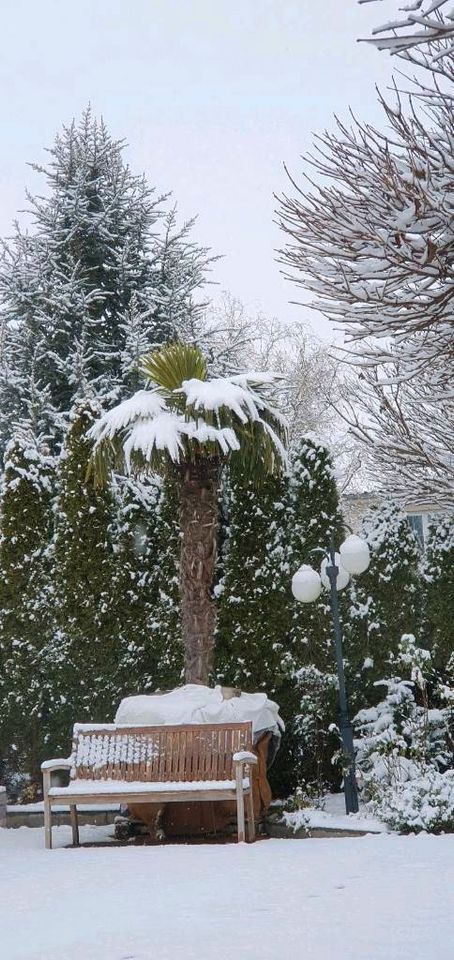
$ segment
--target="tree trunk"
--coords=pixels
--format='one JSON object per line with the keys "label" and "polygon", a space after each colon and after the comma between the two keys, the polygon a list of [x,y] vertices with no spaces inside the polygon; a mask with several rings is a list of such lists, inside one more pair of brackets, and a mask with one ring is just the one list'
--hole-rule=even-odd
{"label": "tree trunk", "polygon": [[217,539],[219,508],[219,486],[221,467],[219,460],[212,458],[201,458],[193,462],[184,464],[179,471],[180,493],[180,521],[182,536],[180,571],[180,581],[182,620],[182,633],[185,655],[185,682],[207,684],[213,664],[214,638],[216,613],[212,592],[217,550]]}

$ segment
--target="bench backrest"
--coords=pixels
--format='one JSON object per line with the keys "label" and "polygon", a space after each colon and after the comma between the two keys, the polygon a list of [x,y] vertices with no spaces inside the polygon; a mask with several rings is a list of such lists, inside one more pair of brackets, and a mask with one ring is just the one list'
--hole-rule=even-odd
{"label": "bench backrest", "polygon": [[97,781],[109,779],[125,781],[166,782],[230,780],[234,778],[233,753],[252,749],[252,724],[248,722],[219,724],[199,724],[168,726],[129,726],[78,724],[74,726],[71,778]]}

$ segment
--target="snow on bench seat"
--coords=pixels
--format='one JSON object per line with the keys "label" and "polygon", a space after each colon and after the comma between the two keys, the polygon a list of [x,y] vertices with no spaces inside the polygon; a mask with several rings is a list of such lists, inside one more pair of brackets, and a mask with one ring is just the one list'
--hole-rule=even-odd
{"label": "snow on bench seat", "polygon": [[[57,787],[49,789],[48,796],[63,799],[68,796],[87,795],[99,794],[101,796],[114,793],[123,794],[128,793],[155,793],[211,791],[231,791],[236,789],[236,780],[214,781],[200,781],[158,782],[148,783],[141,781],[134,781],[124,782],[116,780],[91,781],[83,780],[75,780],[67,787]],[[249,778],[242,778],[243,789],[249,789]]]}

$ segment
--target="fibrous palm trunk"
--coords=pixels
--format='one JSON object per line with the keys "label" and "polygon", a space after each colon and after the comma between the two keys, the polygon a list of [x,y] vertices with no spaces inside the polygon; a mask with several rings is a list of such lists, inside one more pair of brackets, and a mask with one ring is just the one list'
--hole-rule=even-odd
{"label": "fibrous palm trunk", "polygon": [[180,584],[182,611],[182,633],[185,655],[185,679],[187,683],[207,684],[213,663],[215,620],[215,609],[212,592],[217,549],[217,538],[219,507],[219,486],[221,467],[219,460],[212,458],[200,458],[181,466],[179,471],[180,481],[180,520],[182,535],[180,571]]}

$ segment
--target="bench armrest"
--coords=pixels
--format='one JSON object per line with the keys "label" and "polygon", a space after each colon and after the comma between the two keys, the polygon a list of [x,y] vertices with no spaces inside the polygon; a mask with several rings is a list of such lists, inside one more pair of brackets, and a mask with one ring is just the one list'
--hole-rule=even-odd
{"label": "bench armrest", "polygon": [[69,758],[62,759],[60,758],[44,761],[41,765],[42,772],[49,771],[62,770],[71,769],[73,759]]}
{"label": "bench armrest", "polygon": [[256,755],[249,751],[241,751],[233,754],[233,760],[235,764],[249,763],[256,764],[258,763],[258,759]]}

